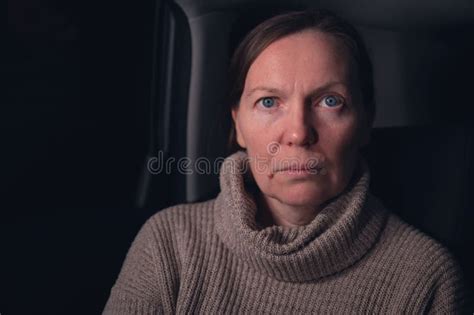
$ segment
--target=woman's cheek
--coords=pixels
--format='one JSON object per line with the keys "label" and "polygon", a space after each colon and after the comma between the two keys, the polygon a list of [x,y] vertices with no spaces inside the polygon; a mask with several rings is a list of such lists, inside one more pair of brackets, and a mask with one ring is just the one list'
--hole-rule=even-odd
{"label": "woman's cheek", "polygon": [[334,167],[338,165],[346,164],[348,159],[353,159],[354,151],[357,146],[355,143],[357,136],[357,129],[351,121],[341,121],[339,120],[319,126],[319,139],[321,146],[324,150],[327,158],[331,161]]}
{"label": "woman's cheek", "polygon": [[[265,147],[264,143],[265,139],[261,139],[264,134],[262,129],[262,125],[255,116],[244,117],[245,124],[241,125],[241,129],[246,145],[246,149],[249,156],[255,158],[261,156],[265,153]],[[257,136],[254,135],[261,135]]]}
{"label": "woman's cheek", "polygon": [[271,142],[274,141],[272,132],[278,129],[278,119],[277,115],[273,114],[265,113],[256,113],[250,118],[249,116],[249,121],[251,121],[251,130],[249,134],[249,141],[253,141],[257,142],[262,145],[266,148],[266,145]]}
{"label": "woman's cheek", "polygon": [[342,144],[340,145],[346,145],[353,142],[357,137],[357,117],[341,110],[336,112],[327,114],[325,121],[328,128],[332,129],[331,133],[339,140],[336,140]]}

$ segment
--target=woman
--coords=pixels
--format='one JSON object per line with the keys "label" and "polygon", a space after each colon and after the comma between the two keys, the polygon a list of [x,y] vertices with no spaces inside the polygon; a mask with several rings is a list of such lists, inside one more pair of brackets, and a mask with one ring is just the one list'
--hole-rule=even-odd
{"label": "woman", "polygon": [[161,211],[148,220],[139,233],[131,247],[105,309],[106,314],[201,313],[428,313],[458,313],[462,300],[461,276],[457,265],[447,250],[388,211],[368,192],[369,171],[358,150],[367,143],[375,109],[374,105],[371,63],[359,35],[351,25],[327,11],[304,11],[279,15],[264,22],[250,32],[237,49],[231,63],[230,109],[234,124],[233,136],[240,149],[225,160],[221,168],[220,179],[221,191],[217,198],[206,202],[176,206]]}

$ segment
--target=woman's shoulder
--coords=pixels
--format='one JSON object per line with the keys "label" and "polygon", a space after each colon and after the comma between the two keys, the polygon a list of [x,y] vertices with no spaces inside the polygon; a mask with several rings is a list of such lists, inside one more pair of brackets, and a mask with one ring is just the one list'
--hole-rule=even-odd
{"label": "woman's shoulder", "polygon": [[407,222],[392,210],[387,208],[381,200],[370,194],[371,207],[382,210],[387,214],[385,226],[380,235],[375,250],[377,253],[381,253],[384,257],[392,257],[402,263],[406,263],[412,266],[418,265],[423,267],[426,265],[434,266],[451,262],[455,262],[454,256],[442,243],[413,225]]}
{"label": "woman's shoulder", "polygon": [[464,293],[464,283],[460,266],[451,251],[435,239],[402,219],[397,214],[389,213],[386,226],[375,251],[379,261],[383,261],[385,275],[397,280],[401,284],[404,294],[416,296],[423,296],[430,299],[427,303],[428,307],[443,313],[450,313],[463,305]]}
{"label": "woman's shoulder", "polygon": [[387,225],[381,237],[381,242],[385,244],[386,249],[395,251],[400,255],[411,257],[413,262],[419,261],[420,263],[425,261],[431,265],[436,259],[436,262],[451,261],[455,259],[452,254],[446,247],[433,237],[427,234],[416,227],[408,223],[396,214],[390,213],[387,220]]}
{"label": "woman's shoulder", "polygon": [[182,233],[190,229],[203,229],[213,223],[213,215],[212,217],[215,199],[211,199],[206,201],[191,203],[184,203],[171,206],[158,211],[149,218],[145,223],[143,227],[149,230],[160,231],[161,233],[178,234]]}
{"label": "woman's shoulder", "polygon": [[403,273],[405,278],[410,278],[413,285],[420,286],[427,286],[433,288],[442,285],[444,282],[457,287],[461,285],[462,276],[460,267],[455,257],[449,249],[436,239],[410,224],[394,213],[390,213],[388,217],[386,226],[380,238],[377,251],[385,259],[391,260],[388,265],[396,266],[396,270]]}
{"label": "woman's shoulder", "polygon": [[213,206],[214,200],[209,200],[204,202],[177,205],[160,210],[149,218],[143,225],[133,241],[127,254],[120,273],[112,290],[111,295],[105,309],[104,313],[108,314],[127,313],[135,307],[139,307],[145,313],[160,313],[164,310],[173,310],[174,297],[167,292],[176,292],[179,286],[183,257],[183,249],[192,237],[198,235],[199,226],[205,225]]}

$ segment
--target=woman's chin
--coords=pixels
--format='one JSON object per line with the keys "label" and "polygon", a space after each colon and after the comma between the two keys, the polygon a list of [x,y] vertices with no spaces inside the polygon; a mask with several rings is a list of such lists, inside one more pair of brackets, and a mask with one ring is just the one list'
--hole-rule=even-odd
{"label": "woman's chin", "polygon": [[313,184],[301,183],[302,184],[292,185],[296,187],[281,187],[282,190],[276,195],[280,196],[280,201],[289,205],[296,206],[300,207],[311,206],[317,207],[329,200],[331,196],[330,192],[326,187],[324,188]]}

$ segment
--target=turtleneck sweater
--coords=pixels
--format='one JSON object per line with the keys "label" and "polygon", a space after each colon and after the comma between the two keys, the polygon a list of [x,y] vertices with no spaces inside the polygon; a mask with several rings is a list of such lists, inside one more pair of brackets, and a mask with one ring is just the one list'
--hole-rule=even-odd
{"label": "turtleneck sweater", "polygon": [[104,310],[104,314],[170,314],[174,313],[231,314],[243,313],[288,314],[326,313],[339,314],[381,313],[386,314],[460,314],[464,295],[460,270],[449,251],[433,239],[403,221],[396,215],[388,211],[378,199],[369,192],[369,171],[365,163],[360,163],[360,175],[341,194],[330,201],[309,224],[291,228],[280,226],[261,227],[256,220],[258,207],[248,183],[248,157],[244,151],[239,151],[225,159],[220,172],[220,192],[217,198],[204,202],[178,205],[159,211],[145,223],[132,243]]}

